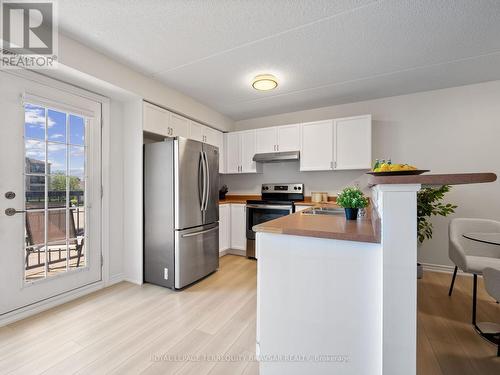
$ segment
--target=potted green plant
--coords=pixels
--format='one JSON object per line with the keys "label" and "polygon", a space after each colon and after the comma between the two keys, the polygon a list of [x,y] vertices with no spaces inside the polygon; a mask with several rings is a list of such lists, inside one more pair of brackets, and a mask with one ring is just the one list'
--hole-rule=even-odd
{"label": "potted green plant", "polygon": [[364,195],[359,188],[353,187],[346,187],[338,196],[336,200],[337,205],[342,206],[345,210],[346,220],[356,220],[358,215],[358,209],[364,208],[368,206],[368,199]]}
{"label": "potted green plant", "polygon": [[[417,194],[417,231],[418,245],[422,244],[424,240],[432,238],[433,232],[433,226],[430,221],[430,217],[439,215],[445,217],[456,211],[457,206],[449,203],[445,204],[441,202],[445,194],[449,192],[451,187],[448,185],[444,185],[438,188],[422,188]],[[421,264],[417,262],[417,274],[418,278],[421,278],[423,274],[423,269]]]}

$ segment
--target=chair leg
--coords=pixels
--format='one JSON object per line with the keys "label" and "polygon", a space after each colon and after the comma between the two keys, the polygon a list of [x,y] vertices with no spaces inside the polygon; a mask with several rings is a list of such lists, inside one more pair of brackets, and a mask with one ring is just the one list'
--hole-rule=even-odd
{"label": "chair leg", "polygon": [[451,284],[449,290],[449,294],[447,295],[451,296],[452,294],[453,289],[457,273],[458,268],[459,267],[455,266],[454,271],[452,278]]}
{"label": "chair leg", "polygon": [[76,268],[77,267],[78,269],[79,265],[82,251],[82,247],[84,246],[80,246],[76,248],[78,249],[77,251],[78,255]]}
{"label": "chair leg", "polygon": [[476,319],[476,315],[477,295],[477,274],[474,274],[473,277],[473,297],[472,316],[472,322],[473,326],[477,328]]}

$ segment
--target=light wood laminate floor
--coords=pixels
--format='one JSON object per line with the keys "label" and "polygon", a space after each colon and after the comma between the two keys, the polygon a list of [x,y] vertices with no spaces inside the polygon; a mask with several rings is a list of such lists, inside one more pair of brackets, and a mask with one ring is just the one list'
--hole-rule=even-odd
{"label": "light wood laminate floor", "polygon": [[[244,375],[258,374],[258,363],[252,360],[255,352],[256,262],[242,257],[229,255],[221,258],[220,271],[182,292],[177,292],[147,284],[141,287],[124,282],[10,325],[0,329],[0,374],[171,374],[212,374]],[[458,275],[453,298],[446,297],[450,275],[427,272],[419,283],[418,342],[418,375],[499,374],[500,360],[495,357],[495,348],[474,333],[469,323],[470,314],[471,278]],[[500,307],[486,295],[481,282],[478,314],[481,320],[499,321]],[[216,361],[223,354],[232,361]]]}

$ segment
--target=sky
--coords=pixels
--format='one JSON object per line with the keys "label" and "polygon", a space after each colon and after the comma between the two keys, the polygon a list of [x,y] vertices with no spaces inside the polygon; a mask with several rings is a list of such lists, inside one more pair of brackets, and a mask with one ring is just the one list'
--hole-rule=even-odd
{"label": "sky", "polygon": [[[84,148],[85,126],[84,117],[48,109],[47,113],[47,155],[45,155],[45,108],[30,104],[25,104],[25,147],[26,157],[38,160],[44,161],[46,156],[49,164],[50,162],[50,174],[56,174],[60,173],[84,179],[85,150]],[[69,116],[69,121],[68,132],[66,125],[66,116]],[[69,151],[69,158],[66,156]]]}

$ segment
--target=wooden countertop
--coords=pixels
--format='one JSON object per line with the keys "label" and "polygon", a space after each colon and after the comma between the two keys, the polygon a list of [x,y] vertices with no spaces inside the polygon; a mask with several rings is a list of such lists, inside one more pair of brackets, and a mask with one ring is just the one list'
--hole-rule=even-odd
{"label": "wooden countertop", "polygon": [[[357,220],[346,220],[345,214],[333,215],[304,215],[299,212],[260,224],[253,227],[254,232],[262,232],[313,237],[331,239],[376,243],[380,243],[380,220],[376,212],[369,207],[367,209],[366,216]],[[332,206],[332,204],[327,205]]]}
{"label": "wooden countertop", "polygon": [[459,174],[433,174],[411,175],[389,176],[376,176],[370,175],[368,182],[369,186],[372,186],[382,184],[410,184],[433,185],[457,185],[462,184],[485,183],[496,181],[497,177],[495,173],[463,173]]}
{"label": "wooden countertop", "polygon": [[[226,204],[230,203],[237,204],[246,204],[246,200],[260,200],[262,195],[227,195],[225,199],[219,200],[219,204]],[[328,196],[329,202],[327,203],[313,203],[310,196],[306,196],[303,201],[294,201],[295,205],[302,206],[317,206],[333,204],[335,203],[336,197],[334,196]]]}

